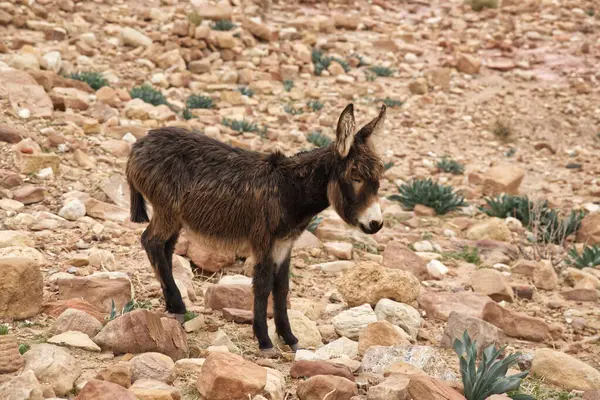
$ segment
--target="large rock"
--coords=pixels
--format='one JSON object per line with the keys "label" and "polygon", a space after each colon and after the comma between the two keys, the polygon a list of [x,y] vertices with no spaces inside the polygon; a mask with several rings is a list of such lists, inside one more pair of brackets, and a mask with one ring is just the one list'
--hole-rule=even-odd
{"label": "large rock", "polygon": [[349,306],[358,306],[364,304],[376,305],[379,300],[386,298],[403,303],[409,303],[415,300],[419,294],[420,284],[418,280],[412,273],[397,269],[386,268],[374,262],[363,262],[353,269],[346,273],[339,281],[337,285],[339,291]]}
{"label": "large rock", "polygon": [[410,380],[409,376],[402,374],[392,374],[382,382],[375,386],[368,388],[367,400],[411,400],[410,396],[408,392],[408,385]]}
{"label": "large rock", "polygon": [[384,320],[371,323],[359,333],[359,354],[364,354],[371,346],[397,346],[403,344],[410,344],[407,334],[400,328]]}
{"label": "large rock", "polygon": [[512,302],[514,298],[514,294],[511,285],[506,280],[502,273],[494,269],[486,268],[475,270],[471,277],[471,285],[474,292],[483,294],[488,296],[497,302],[504,301]]}
{"label": "large rock", "polygon": [[537,265],[533,272],[533,282],[536,288],[544,290],[554,290],[558,285],[558,277],[556,272],[553,266],[551,261],[547,260],[541,260]]}
{"label": "large rock", "polygon": [[56,394],[60,396],[65,395],[73,389],[74,383],[81,373],[81,369],[74,358],[63,348],[49,344],[33,344],[30,350],[23,354],[26,362],[25,368],[33,371],[40,383],[50,385]]}
{"label": "large rock", "polygon": [[[84,312],[92,317],[102,324],[105,322],[105,314],[87,301],[80,299],[71,299],[67,300],[59,300],[45,303],[42,308],[42,312],[54,318],[57,318],[68,309],[75,309]],[[69,330],[76,330],[74,329],[66,329]]]}
{"label": "large rock", "polygon": [[20,231],[2,230],[0,233],[0,248],[13,247],[11,246],[28,247],[32,247],[35,245],[32,236]]}
{"label": "large rock", "polygon": [[381,299],[377,304],[374,311],[379,321],[384,320],[403,329],[408,335],[414,339],[416,339],[421,323],[421,318],[419,312],[414,308],[406,304],[396,302],[389,299]]}
{"label": "large rock", "polygon": [[293,378],[306,378],[318,375],[331,375],[343,377],[352,381],[354,381],[354,377],[349,367],[342,365],[335,365],[331,363],[318,360],[316,361],[300,360],[292,363],[290,370],[290,376]]}
{"label": "large rock", "polygon": [[188,351],[187,337],[180,323],[173,318],[161,317],[157,314],[147,310],[137,309],[115,319],[107,323],[100,333],[94,337],[94,342],[105,350],[110,350],[117,354],[130,353],[159,352],[167,355],[174,360],[187,357]]}
{"label": "large rock", "polygon": [[79,331],[93,338],[102,328],[102,323],[88,313],[77,309],[69,308],[62,313],[55,321],[51,329],[52,333],[57,334],[69,331]]}
{"label": "large rock", "polygon": [[208,399],[215,400],[244,400],[261,393],[267,382],[267,371],[263,368],[255,364],[245,360],[240,356],[230,353],[212,352],[206,359],[199,374],[196,387],[202,396]]}
{"label": "large rock", "polygon": [[580,228],[577,232],[576,239],[578,242],[585,243],[591,246],[594,245],[600,245],[600,213],[590,213],[582,220]]}
{"label": "large rock", "polygon": [[212,273],[217,272],[224,268],[228,267],[234,264],[236,258],[232,255],[227,255],[210,248],[194,240],[193,236],[189,235],[185,235],[189,238],[189,243],[187,246],[186,256],[194,263],[194,265],[203,270]]}
{"label": "large rock", "polygon": [[512,239],[511,232],[502,219],[496,218],[491,218],[478,223],[469,228],[466,234],[467,238],[471,240],[482,240],[486,239],[504,242],[510,242]]}
{"label": "large rock", "polygon": [[95,379],[101,380],[113,383],[123,387],[124,388],[128,388],[131,386],[133,378],[132,373],[132,368],[130,362],[121,362],[116,364],[108,366],[106,369],[102,370],[96,375]]}
{"label": "large rock", "polygon": [[[210,284],[206,289],[204,296],[204,305],[214,310],[222,310],[226,308],[230,309],[249,310],[253,310],[254,297],[253,294],[252,286],[244,284]],[[267,313],[269,317],[273,317],[273,304],[272,293],[268,300]]]}
{"label": "large rock", "polygon": [[171,358],[163,354],[154,352],[148,352],[133,357],[130,362],[132,371],[132,376],[134,382],[140,379],[148,379],[161,381],[171,384],[175,378],[175,364]]}
{"label": "large rock", "polygon": [[180,390],[163,382],[149,379],[140,379],[133,384],[130,388],[129,391],[133,393],[138,400],[179,400],[181,396]]}
{"label": "large rock", "polygon": [[494,325],[502,330],[508,336],[537,342],[555,340],[561,336],[562,330],[560,326],[551,325],[545,322],[543,319],[531,317],[502,307],[496,303],[489,303],[484,307],[482,319]]}
{"label": "large rock", "polygon": [[78,400],[100,400],[104,399],[123,400],[136,400],[135,394],[127,390],[123,387],[114,383],[93,379],[87,382],[84,387],[75,399]]}
{"label": "large rock", "polygon": [[468,332],[471,339],[477,341],[477,346],[478,354],[481,354],[483,349],[493,344],[499,347],[505,343],[506,339],[504,332],[493,325],[481,319],[461,314],[456,312],[452,312],[449,317],[445,330],[440,343],[442,347],[452,348],[455,339],[462,340],[462,336],[465,330]]}
{"label": "large rock", "polygon": [[354,396],[358,395],[358,391],[355,383],[342,377],[329,375],[318,375],[310,378],[300,384],[297,389],[296,394],[300,400],[321,400],[325,399],[330,400],[349,400]]}
{"label": "large rock", "polygon": [[51,337],[47,341],[47,343],[76,348],[94,352],[99,352],[101,351],[100,347],[93,342],[88,335],[78,331],[67,331]]}
{"label": "large rock", "polygon": [[466,315],[482,319],[484,306],[489,303],[493,303],[493,300],[488,296],[479,293],[467,292],[452,293],[446,292],[427,292],[420,295],[417,299],[420,307],[424,309],[429,317],[445,321],[449,318],[450,313],[454,311]]}
{"label": "large rock", "polygon": [[[296,310],[291,309],[287,311],[292,331],[298,339],[298,346],[303,349],[310,348],[319,348],[322,344],[322,338],[316,323],[310,319],[301,312]],[[281,340],[276,333],[274,322],[270,321],[269,335],[274,345],[277,346]]]}
{"label": "large rock", "polygon": [[332,323],[337,333],[342,336],[352,339],[358,339],[361,331],[367,327],[370,323],[377,322],[377,317],[373,310],[369,304],[364,304],[361,306],[356,307],[343,311],[331,319]]}
{"label": "large rock", "polygon": [[358,342],[351,340],[346,337],[342,337],[335,340],[320,348],[316,351],[316,355],[321,358],[324,359],[336,358],[340,357],[345,356],[352,358],[358,356]]}
{"label": "large rock", "polygon": [[[129,218],[129,210],[120,207],[112,204],[100,201],[96,199],[91,198],[85,201],[86,214],[91,217],[103,220],[121,223]],[[103,143],[108,145],[108,141]],[[128,146],[128,142],[123,142]],[[127,153],[122,155],[124,156],[128,154],[128,149]]]}
{"label": "large rock", "polygon": [[566,390],[572,390],[591,391],[600,389],[600,371],[593,367],[567,354],[547,348],[540,348],[535,351],[531,371],[532,374]]}
{"label": "large rock", "polygon": [[19,375],[11,378],[0,385],[0,398],[8,400],[44,400],[44,388],[40,383],[36,377],[34,371],[26,370]]}
{"label": "large rock", "polygon": [[119,272],[97,272],[93,274],[85,277],[79,277],[68,279],[58,279],[57,284],[59,292],[59,299],[64,300],[76,298],[80,298],[90,303],[95,305],[105,312],[111,312],[113,299],[117,310],[121,310],[133,297],[133,288],[130,279],[125,273]]}
{"label": "large rock", "polygon": [[410,378],[410,381],[408,387],[408,391],[413,400],[465,400],[465,397],[460,394],[444,383],[438,380],[422,375],[415,375]]}
{"label": "large rock", "polygon": [[395,269],[399,269],[410,272],[420,280],[427,280],[431,278],[427,269],[427,261],[416,254],[405,245],[402,242],[394,240],[387,244],[383,254],[383,265],[388,268]]}
{"label": "large rock", "polygon": [[0,319],[8,318],[19,319],[23,319],[31,317],[39,313],[42,305],[43,295],[43,278],[40,270],[40,266],[43,262],[43,256],[36,250],[30,247],[10,246],[11,247],[0,248],[0,275],[3,277],[0,280]]}
{"label": "large rock", "polygon": [[52,116],[54,107],[52,101],[42,86],[40,86],[34,78],[26,72],[17,70],[5,70],[0,72],[0,98],[8,98],[15,114],[25,109],[29,110],[30,116],[38,118],[47,118]]}
{"label": "large rock", "polygon": [[22,368],[25,363],[25,361],[19,352],[19,348],[17,338],[11,334],[4,335],[0,335],[0,374],[12,373],[17,371]]}
{"label": "large rock", "polygon": [[492,196],[504,193],[514,195],[518,195],[519,191],[519,187],[525,175],[525,171],[513,164],[502,164],[490,168],[485,174],[483,185],[483,194],[487,196]]}

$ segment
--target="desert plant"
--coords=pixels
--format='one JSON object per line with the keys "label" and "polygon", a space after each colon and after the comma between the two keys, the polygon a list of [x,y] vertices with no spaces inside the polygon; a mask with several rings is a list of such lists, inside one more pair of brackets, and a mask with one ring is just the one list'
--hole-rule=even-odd
{"label": "desert plant", "polygon": [[307,141],[318,147],[325,147],[329,145],[332,141],[332,139],[320,132],[316,131],[312,132],[307,135]]}
{"label": "desert plant", "polygon": [[72,79],[82,81],[87,83],[92,89],[97,90],[105,86],[109,86],[108,81],[100,73],[96,72],[86,71],[81,72],[76,72],[71,74],[70,77]]}
{"label": "desert plant", "polygon": [[303,114],[304,111],[301,109],[296,108],[289,104],[287,104],[284,106],[284,110],[287,114],[294,115],[298,115]]}
{"label": "desert plant", "polygon": [[[470,337],[467,331],[465,331],[461,340],[455,339],[453,346],[455,351],[459,358],[460,364],[460,370],[464,387],[464,394],[467,400],[484,400],[494,394],[504,394],[518,389],[523,379],[528,375],[529,371],[526,371],[506,377],[509,368],[516,363],[520,353],[514,353],[500,360],[498,358],[503,353],[507,346],[504,346],[497,350],[493,344],[484,349],[482,353],[482,359],[477,367],[477,341],[472,342]],[[513,395],[512,399],[517,400],[536,400],[529,395],[519,394]]]}
{"label": "desert plant", "polygon": [[461,175],[464,171],[464,166],[458,162],[447,157],[443,157],[437,164],[438,169],[444,172],[451,173],[455,175]]}
{"label": "desert plant", "polygon": [[292,80],[284,80],[283,82],[284,90],[287,92],[291,91],[294,86],[294,81]]}
{"label": "desert plant", "polygon": [[394,166],[394,162],[393,161],[389,161],[389,162],[384,163],[384,169],[387,170],[388,170]]}
{"label": "desert plant", "polygon": [[198,314],[189,310],[185,312],[184,317],[184,321],[186,322],[196,318],[197,316],[198,318]]}
{"label": "desert plant", "polygon": [[366,63],[363,56],[357,53],[354,53],[350,56],[357,59],[358,59],[359,62],[358,63],[357,68],[368,65],[367,62]]}
{"label": "desert plant", "polygon": [[371,66],[370,71],[379,77],[387,77],[391,76],[394,72],[393,70],[387,67],[381,66]]}
{"label": "desert plant", "polygon": [[20,344],[18,348],[20,354],[22,355],[26,353],[26,352],[30,350],[30,345],[26,344]]}
{"label": "desert plant", "polygon": [[466,3],[470,5],[473,11],[477,11],[477,12],[482,10],[485,8],[491,8],[493,9],[498,8],[498,0],[466,0]]}
{"label": "desert plant", "polygon": [[324,104],[321,102],[317,100],[310,100],[307,104],[310,109],[314,112],[318,111],[324,108]]}
{"label": "desert plant", "polygon": [[481,260],[477,247],[464,246],[461,251],[447,252],[443,253],[443,257],[450,259],[458,259],[463,260],[471,264],[480,265],[482,261]]}
{"label": "desert plant", "polygon": [[255,93],[253,90],[247,87],[241,86],[243,87],[239,87],[238,90],[241,94],[250,97],[252,97]]}
{"label": "desert plant", "polygon": [[497,119],[492,126],[492,131],[495,137],[502,141],[506,142],[510,140],[512,136],[512,130],[508,122],[502,119]]}
{"label": "desert plant", "polygon": [[350,65],[344,60],[341,59],[337,57],[331,57],[331,61],[334,61],[340,64],[344,70],[345,72],[349,72],[351,69]]}
{"label": "desert plant", "polygon": [[462,196],[455,192],[453,186],[448,186],[433,182],[431,179],[418,179],[399,187],[400,194],[389,196],[390,200],[400,201],[406,209],[413,210],[416,205],[423,205],[434,209],[438,215],[442,215],[461,207],[467,206],[467,204]]}
{"label": "desert plant", "polygon": [[316,75],[321,75],[322,71],[326,70],[330,65],[332,61],[338,62],[343,68],[345,72],[349,72],[350,68],[349,64],[345,61],[339,58],[335,57],[326,56],[321,50],[313,49],[312,54],[312,61],[314,65],[314,70]]}
{"label": "desert plant", "polygon": [[155,106],[166,104],[168,104],[168,102],[164,95],[158,90],[147,84],[143,84],[143,85],[135,87],[131,89],[130,94],[133,99],[138,98],[142,100],[147,103],[151,104]]}
{"label": "desert plant", "polygon": [[186,107],[183,111],[181,115],[183,119],[188,120],[192,119],[194,117],[192,113],[189,108]]}
{"label": "desert plant", "polygon": [[187,108],[192,109],[209,109],[213,108],[214,104],[212,98],[208,96],[200,95],[190,95],[186,101]]}
{"label": "desert plant", "polygon": [[229,31],[234,29],[238,26],[231,21],[232,20],[222,19],[224,20],[219,20],[214,23],[211,27],[211,29],[219,31]]}
{"label": "desert plant", "polygon": [[109,321],[111,321],[118,317],[123,315],[137,308],[141,308],[142,307],[137,307],[137,303],[136,303],[135,299],[132,299],[124,305],[120,312],[116,309],[116,305],[115,304],[114,299],[111,299],[111,309],[110,313],[108,317]]}
{"label": "desert plant", "polygon": [[258,126],[254,123],[244,120],[232,120],[225,118],[222,121],[222,125],[230,128],[235,131],[240,132],[259,132]]}
{"label": "desert plant", "polygon": [[[486,198],[487,207],[480,207],[480,210],[489,216],[500,218],[514,217],[520,221],[525,225],[529,225],[530,215],[530,210],[532,207],[530,200],[525,196],[516,196],[504,194],[504,195],[491,198]],[[545,202],[543,206],[548,205]]]}
{"label": "desert plant", "polygon": [[323,217],[321,217],[317,215],[312,218],[309,224],[306,229],[307,230],[312,233],[314,233],[316,230],[319,224],[323,221]]}
{"label": "desert plant", "polygon": [[585,246],[580,255],[574,246],[569,252],[569,257],[566,261],[567,265],[572,265],[576,267],[581,269],[586,267],[593,268],[600,265],[600,246],[596,245],[592,246]]}
{"label": "desert plant", "polygon": [[571,235],[577,232],[585,215],[585,211],[571,211],[569,215],[561,219],[558,210],[543,208],[539,212],[535,205],[530,210],[530,218],[528,226],[537,241],[544,243],[550,243],[563,245],[567,238]]}
{"label": "desert plant", "polygon": [[399,100],[395,100],[388,97],[389,98],[386,98],[381,100],[387,107],[392,108],[398,107],[402,106],[403,102]]}
{"label": "desert plant", "polygon": [[9,331],[9,327],[6,325],[0,325],[0,335],[7,335]]}

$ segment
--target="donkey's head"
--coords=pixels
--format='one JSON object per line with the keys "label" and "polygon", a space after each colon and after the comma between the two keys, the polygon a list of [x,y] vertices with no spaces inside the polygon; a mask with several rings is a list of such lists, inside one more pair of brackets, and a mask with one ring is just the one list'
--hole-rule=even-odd
{"label": "donkey's head", "polygon": [[379,231],[383,225],[383,219],[378,195],[379,181],[384,170],[383,163],[375,149],[372,136],[382,129],[386,114],[386,108],[384,104],[378,116],[357,132],[356,127],[353,104],[349,104],[341,114],[337,126],[336,141],[333,145],[336,158],[336,164],[328,188],[328,196],[330,203],[343,220],[350,225],[357,226],[365,233],[373,234]]}

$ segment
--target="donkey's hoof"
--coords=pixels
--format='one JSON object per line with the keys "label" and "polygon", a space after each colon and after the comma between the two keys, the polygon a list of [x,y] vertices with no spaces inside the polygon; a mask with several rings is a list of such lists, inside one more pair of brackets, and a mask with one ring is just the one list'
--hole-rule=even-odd
{"label": "donkey's hoof", "polygon": [[179,314],[167,312],[166,314],[168,317],[176,319],[180,324],[184,324],[185,320],[185,314]]}
{"label": "donkey's hoof", "polygon": [[277,349],[273,347],[274,348],[260,349],[259,352],[259,356],[262,358],[272,359],[273,358],[277,358],[282,357],[280,353]]}
{"label": "donkey's hoof", "polygon": [[289,346],[294,353],[296,353],[299,348],[298,343],[290,345]]}

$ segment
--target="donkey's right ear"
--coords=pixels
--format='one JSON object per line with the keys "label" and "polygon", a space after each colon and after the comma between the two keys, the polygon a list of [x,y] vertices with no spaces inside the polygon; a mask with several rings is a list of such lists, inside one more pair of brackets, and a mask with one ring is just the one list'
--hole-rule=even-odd
{"label": "donkey's right ear", "polygon": [[339,118],[336,135],[336,149],[341,158],[345,158],[348,154],[353,143],[355,135],[356,124],[354,116],[354,108],[351,102],[342,112]]}

